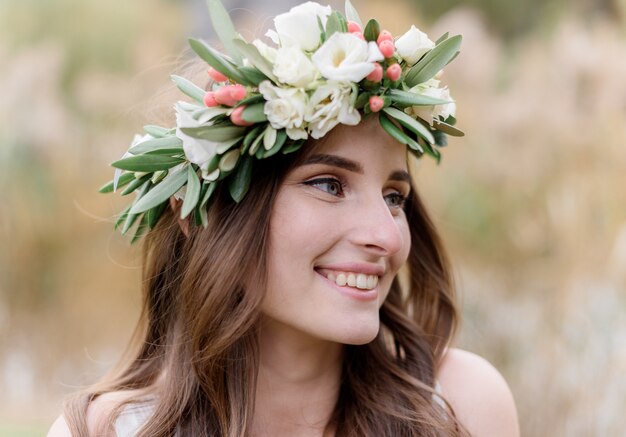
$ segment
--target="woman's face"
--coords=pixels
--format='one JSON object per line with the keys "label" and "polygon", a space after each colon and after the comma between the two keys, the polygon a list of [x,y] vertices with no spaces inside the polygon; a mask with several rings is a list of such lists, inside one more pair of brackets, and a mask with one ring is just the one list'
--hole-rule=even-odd
{"label": "woman's face", "polygon": [[266,320],[279,329],[295,330],[313,337],[344,344],[364,344],[375,338],[379,329],[379,309],[387,295],[394,277],[407,258],[410,246],[409,230],[402,204],[410,192],[406,161],[406,149],[382,130],[375,116],[355,127],[338,126],[317,145],[303,163],[290,172],[279,190],[271,218],[268,257],[268,288],[261,308]]}

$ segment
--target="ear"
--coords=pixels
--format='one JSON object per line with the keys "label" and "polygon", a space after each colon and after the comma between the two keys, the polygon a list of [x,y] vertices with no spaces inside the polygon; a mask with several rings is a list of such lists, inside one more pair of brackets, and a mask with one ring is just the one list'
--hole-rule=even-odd
{"label": "ear", "polygon": [[169,199],[170,206],[173,211],[178,217],[178,223],[182,231],[187,238],[189,235],[189,225],[190,223],[189,218],[184,219],[180,218],[180,211],[182,207],[183,200],[177,199],[172,196]]}

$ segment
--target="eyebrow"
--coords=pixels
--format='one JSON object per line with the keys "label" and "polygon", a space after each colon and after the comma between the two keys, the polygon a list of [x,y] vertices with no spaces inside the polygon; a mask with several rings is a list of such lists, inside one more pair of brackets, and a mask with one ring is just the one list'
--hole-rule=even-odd
{"label": "eyebrow", "polygon": [[[305,165],[322,164],[341,168],[355,173],[362,174],[364,173],[362,166],[358,162],[335,155],[323,154],[316,154],[308,157],[301,165]],[[411,185],[412,181],[411,177],[407,171],[403,170],[397,170],[392,172],[388,179],[396,181],[406,182]]]}

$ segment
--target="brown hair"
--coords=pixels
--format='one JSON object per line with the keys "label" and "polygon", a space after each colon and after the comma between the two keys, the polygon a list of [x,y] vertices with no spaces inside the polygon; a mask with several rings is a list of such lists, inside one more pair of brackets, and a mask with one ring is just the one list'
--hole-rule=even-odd
{"label": "brown hair", "polygon": [[[301,162],[306,152],[301,151],[292,155],[270,158],[256,162],[250,191],[239,204],[230,200],[226,187],[218,187],[208,213],[208,229],[192,226],[186,238],[177,222],[177,216],[168,208],[155,228],[145,236],[143,270],[143,308],[133,340],[119,366],[99,384],[72,398],[66,403],[65,416],[74,435],[87,435],[86,412],[91,402],[105,393],[141,388],[140,395],[122,401],[110,414],[105,425],[110,428],[125,404],[145,400],[148,394],[155,400],[155,411],[138,436],[160,436],[179,435],[236,437],[249,435],[254,409],[254,397],[259,356],[256,331],[262,294],[247,292],[242,283],[251,274],[263,285],[267,281],[265,264],[270,216],[277,192],[286,174]],[[346,346],[340,395],[328,427],[336,430],[336,436],[451,436],[466,435],[449,406],[445,409],[433,400],[436,369],[455,331],[457,320],[451,273],[440,239],[417,193],[413,189],[405,207],[411,235],[411,248],[405,270],[395,279],[390,292],[380,311],[381,329],[375,341],[362,346]]]}

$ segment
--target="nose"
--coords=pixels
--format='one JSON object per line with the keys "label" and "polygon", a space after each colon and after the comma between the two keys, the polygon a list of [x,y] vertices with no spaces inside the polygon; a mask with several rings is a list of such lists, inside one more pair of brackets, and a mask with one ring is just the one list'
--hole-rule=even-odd
{"label": "nose", "polygon": [[375,199],[364,200],[360,206],[352,217],[352,226],[351,240],[353,244],[366,248],[367,251],[377,256],[391,256],[398,252],[403,246],[404,242],[398,218],[394,216],[383,198],[379,197]]}

